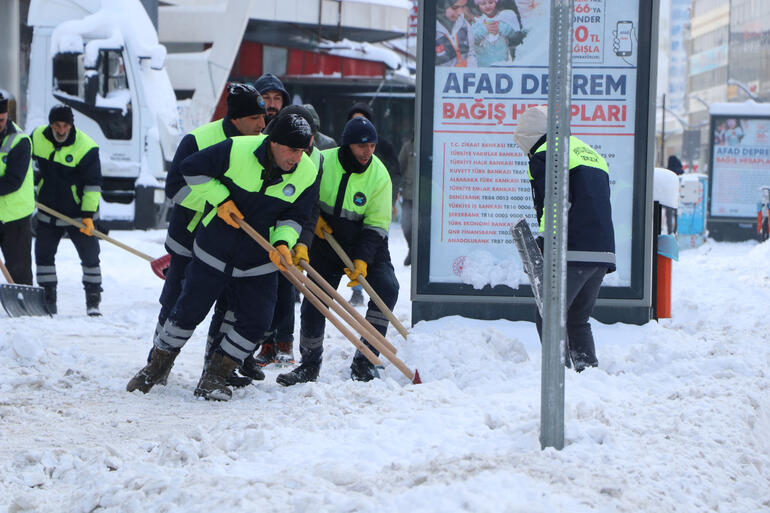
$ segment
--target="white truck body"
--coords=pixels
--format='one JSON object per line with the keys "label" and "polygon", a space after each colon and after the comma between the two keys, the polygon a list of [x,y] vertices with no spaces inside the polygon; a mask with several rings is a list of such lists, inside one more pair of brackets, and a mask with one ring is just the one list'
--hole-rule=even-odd
{"label": "white truck body", "polygon": [[164,66],[166,51],[158,42],[157,33],[139,0],[31,0],[27,24],[33,26],[28,93],[26,129],[29,133],[37,126],[48,123],[48,112],[53,105],[63,103],[72,107],[76,126],[94,139],[99,146],[104,185],[101,218],[118,226],[149,228],[161,221],[165,210],[164,184],[167,165],[171,161],[182,134],[174,91]]}

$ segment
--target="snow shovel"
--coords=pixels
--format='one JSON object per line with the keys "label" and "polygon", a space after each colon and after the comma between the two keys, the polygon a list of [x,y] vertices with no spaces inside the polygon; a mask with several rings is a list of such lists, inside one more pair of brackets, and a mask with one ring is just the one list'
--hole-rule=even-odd
{"label": "snow shovel", "polygon": [[[359,276],[357,279],[364,289],[380,310],[389,320],[405,340],[408,335],[408,331],[385,304],[369,283],[363,276]],[[353,261],[349,257],[344,250],[332,235],[332,234],[324,231],[325,239],[331,246],[348,269],[354,269]]]}
{"label": "snow shovel", "polygon": [[[93,228],[92,233],[99,238],[113,244],[150,262],[151,267],[154,273],[160,278],[165,280],[164,270],[168,268],[170,260],[170,255],[168,254],[158,258],[154,258],[131,247],[114,239]],[[38,202],[36,202],[37,207],[41,210],[78,228],[82,228],[85,226],[80,222],[75,220],[57,211]]]}
{"label": "snow shovel", "polygon": [[[360,333],[366,334],[367,341],[392,363],[414,384],[422,383],[418,370],[412,372],[394,353],[395,349],[386,339],[384,344],[379,338],[385,339],[381,335],[377,337],[370,331],[377,331],[366,321],[368,327],[360,323],[327,294],[315,283],[295,268],[291,262],[283,262],[288,271],[279,270],[337,329],[375,366],[382,364],[378,357],[344,326],[341,321],[332,314],[330,309],[335,311],[346,322]],[[232,215],[230,217],[251,237],[264,249],[269,252],[273,250],[273,246],[246,222]],[[321,276],[315,273],[319,282],[328,290],[334,289]],[[340,296],[338,301],[346,302]]]}
{"label": "snow shovel", "polygon": [[0,284],[0,302],[10,317],[29,316],[51,316],[45,304],[44,288],[27,285],[15,284],[7,268],[0,259],[0,269],[8,284]]}
{"label": "snow shovel", "polygon": [[516,225],[509,227],[511,232],[521,260],[523,268],[529,279],[537,308],[542,316],[543,310],[543,273],[544,263],[543,256],[531,231],[526,219],[521,219]]}

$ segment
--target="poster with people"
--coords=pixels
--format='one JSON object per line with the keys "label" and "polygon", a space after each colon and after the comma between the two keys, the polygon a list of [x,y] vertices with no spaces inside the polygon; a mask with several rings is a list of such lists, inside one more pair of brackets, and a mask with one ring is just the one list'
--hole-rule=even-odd
{"label": "poster with people", "polygon": [[[770,186],[770,117],[754,117],[746,113],[742,115],[729,115],[713,116],[712,123],[713,130],[712,179],[710,205],[710,217],[756,218],[757,213],[757,203],[761,201],[762,188]],[[740,108],[743,106],[734,104],[733,108]],[[766,109],[768,116],[770,116],[770,110]]]}
{"label": "poster with people", "polygon": [[[548,103],[548,75],[550,0],[437,0],[433,103],[429,281],[439,283],[469,283],[462,274],[463,260],[472,252],[485,250],[493,261],[519,260],[508,228],[522,218],[528,219],[533,231],[537,230],[528,177],[528,160],[512,138],[519,117],[527,108]],[[596,149],[609,163],[612,190],[613,219],[616,235],[617,272],[605,278],[605,286],[627,286],[631,283],[632,241],[632,220],[634,209],[635,138],[637,118],[637,80],[639,0],[575,0],[572,41],[572,133]]]}

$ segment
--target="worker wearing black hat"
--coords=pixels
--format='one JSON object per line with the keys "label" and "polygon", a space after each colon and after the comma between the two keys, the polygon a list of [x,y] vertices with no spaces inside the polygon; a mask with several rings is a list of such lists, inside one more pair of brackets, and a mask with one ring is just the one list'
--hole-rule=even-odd
{"label": "worker wearing black hat", "polygon": [[[274,363],[280,366],[294,364],[293,348],[294,336],[296,289],[283,275],[278,275],[277,297],[273,320],[271,326],[261,342],[258,354],[247,357],[239,369],[241,376],[233,376],[230,381],[234,384],[244,383],[243,377],[258,380],[265,379],[261,368]],[[312,131],[316,131],[313,117],[305,107],[294,105],[290,105],[280,111],[279,115],[268,124],[263,133],[269,135],[275,126],[280,125],[279,119],[292,114],[300,115],[310,126]],[[211,337],[212,342],[211,347],[216,347],[232,323],[234,313],[230,312],[225,314],[219,333]],[[320,150],[313,146],[314,140],[314,135],[311,139],[311,146],[305,149],[305,153],[309,156],[316,169],[320,169],[322,158]],[[302,256],[307,260],[307,247],[298,243],[294,248],[295,254]],[[303,226],[303,230],[313,231],[315,226],[314,221],[308,226]],[[317,195],[313,203],[317,202]]]}
{"label": "worker wearing black hat", "polygon": [[36,177],[38,202],[83,223],[84,227],[79,229],[38,210],[35,249],[37,283],[45,289],[46,304],[51,314],[57,311],[57,280],[55,258],[59,243],[66,230],[80,257],[83,274],[82,282],[85,290],[87,315],[101,316],[99,309],[102,289],[102,282],[99,255],[100,251],[98,239],[92,236],[101,196],[102,179],[98,146],[88,135],[74,126],[74,117],[71,108],[65,105],[56,105],[49,111],[49,124],[37,127],[32,134],[32,156],[36,161],[39,173]]}
{"label": "worker wearing black hat", "polygon": [[[291,114],[280,118],[268,135],[235,137],[196,152],[182,162],[181,171],[192,192],[216,208],[204,216],[195,239],[192,262],[187,267],[182,292],[159,333],[155,338],[150,362],[128,382],[127,391],[139,390],[145,393],[166,378],[179,352],[226,286],[230,287],[234,315],[233,324],[205,366],[194,395],[215,400],[227,400],[233,395],[227,384],[228,378],[245,357],[252,353],[271,324],[276,298],[277,268],[285,269],[282,262],[292,262],[291,248],[296,244],[302,227],[311,213],[315,197],[317,170],[304,151],[310,144],[312,136],[311,128],[301,116]],[[268,254],[240,228],[233,216],[245,220],[275,247]]]}
{"label": "worker wearing black hat", "polygon": [[[159,332],[181,292],[185,270],[192,258],[194,236],[205,209],[205,199],[192,194],[182,175],[181,164],[184,159],[198,151],[235,136],[260,134],[265,125],[265,104],[256,89],[249,85],[237,83],[230,83],[227,89],[227,112],[225,117],[198,127],[184,137],[177,148],[166,179],[166,196],[173,203],[165,246],[171,256],[169,266],[165,274],[165,281],[159,300],[161,307],[155,334]],[[217,306],[209,331],[210,337],[218,332],[227,307],[224,298]]]}
{"label": "worker wearing black hat", "polygon": [[32,285],[31,250],[31,230],[30,219],[35,208],[33,170],[31,162],[31,143],[29,138],[8,116],[8,99],[0,90],[0,246],[9,272],[15,283]]}
{"label": "worker wearing black hat", "polygon": [[[342,147],[322,151],[324,157],[318,203],[320,211],[314,234],[304,229],[299,241],[309,246],[309,259],[317,272],[336,289],[344,273],[350,280],[349,286],[357,285],[359,276],[366,278],[390,310],[397,302],[399,286],[391,261],[388,245],[388,232],[391,221],[391,180],[385,167],[374,152],[379,138],[375,128],[366,118],[353,118],[346,124],[342,137]],[[286,386],[316,380],[322,363],[325,317],[305,298],[301,308],[300,352],[302,357],[301,365],[289,372],[278,376],[277,383]],[[377,369],[357,350],[351,365],[351,379],[368,381],[378,376]],[[365,317],[384,336],[389,323],[385,315],[370,300]],[[347,269],[325,238],[325,233],[332,233],[345,251],[353,259],[354,269]]]}
{"label": "worker wearing black hat", "polygon": [[[374,154],[379,158],[386,168],[390,176],[392,185],[392,205],[393,215],[396,211],[396,204],[403,180],[402,171],[397,154],[392,144],[385,138],[378,134],[378,140]],[[367,103],[355,103],[348,111],[348,120],[358,117],[364,117],[376,126],[372,109]],[[353,290],[350,303],[356,306],[362,305],[363,301],[362,286],[355,286]]]}
{"label": "worker wearing black hat", "polygon": [[[264,379],[264,375],[260,368],[275,363],[281,366],[294,364],[293,345],[294,340],[295,306],[297,295],[296,288],[282,275],[278,275],[278,281],[276,306],[271,328],[260,345],[259,353],[246,359],[240,370],[241,374],[256,380]],[[290,105],[280,111],[278,117],[274,118],[265,129],[265,133],[269,135],[282,117],[293,114],[299,115],[307,122],[314,134],[317,128],[311,114],[304,106]],[[311,139],[311,145],[304,150],[311,160],[316,169],[320,169],[322,160],[321,151],[313,145],[315,141],[315,134]],[[307,257],[307,247],[298,243],[294,248],[295,253]],[[302,229],[313,231],[315,224],[311,225]],[[317,196],[313,202],[317,202]]]}

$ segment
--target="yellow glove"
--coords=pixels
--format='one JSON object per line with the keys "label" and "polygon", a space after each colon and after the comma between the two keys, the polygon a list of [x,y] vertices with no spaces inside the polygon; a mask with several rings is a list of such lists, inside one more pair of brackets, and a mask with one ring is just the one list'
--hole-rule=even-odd
{"label": "yellow glove", "polygon": [[325,233],[331,234],[333,231],[331,227],[328,224],[323,217],[319,215],[317,223],[314,232],[315,235],[322,239],[325,239]]}
{"label": "yellow glove", "polygon": [[271,261],[279,270],[284,271],[288,270],[286,266],[281,261],[282,256],[286,263],[292,263],[292,256],[290,251],[288,247],[284,244],[279,245],[274,247],[275,248],[269,252],[269,257]]}
{"label": "yellow glove", "polygon": [[231,214],[240,219],[244,219],[243,215],[236,206],[233,200],[227,200],[218,206],[217,211],[217,215],[225,221],[229,225],[235,228],[240,228],[240,225],[236,221],[232,219]]}
{"label": "yellow glove", "polygon": [[354,269],[351,271],[348,267],[344,268],[344,271],[348,277],[351,281],[348,283],[348,287],[353,287],[359,285],[358,278],[360,277],[365,278],[367,274],[367,263],[360,259],[356,259],[353,261],[354,265]]}
{"label": "yellow glove", "polygon": [[82,218],[82,224],[84,225],[79,231],[89,236],[93,236],[94,225],[93,220],[94,219],[90,218],[84,217],[86,218]]}
{"label": "yellow glove", "polygon": [[301,260],[302,261],[309,263],[308,249],[306,245],[301,243],[299,243],[294,246],[294,255],[292,259],[292,264],[300,270],[304,270],[300,264]]}

